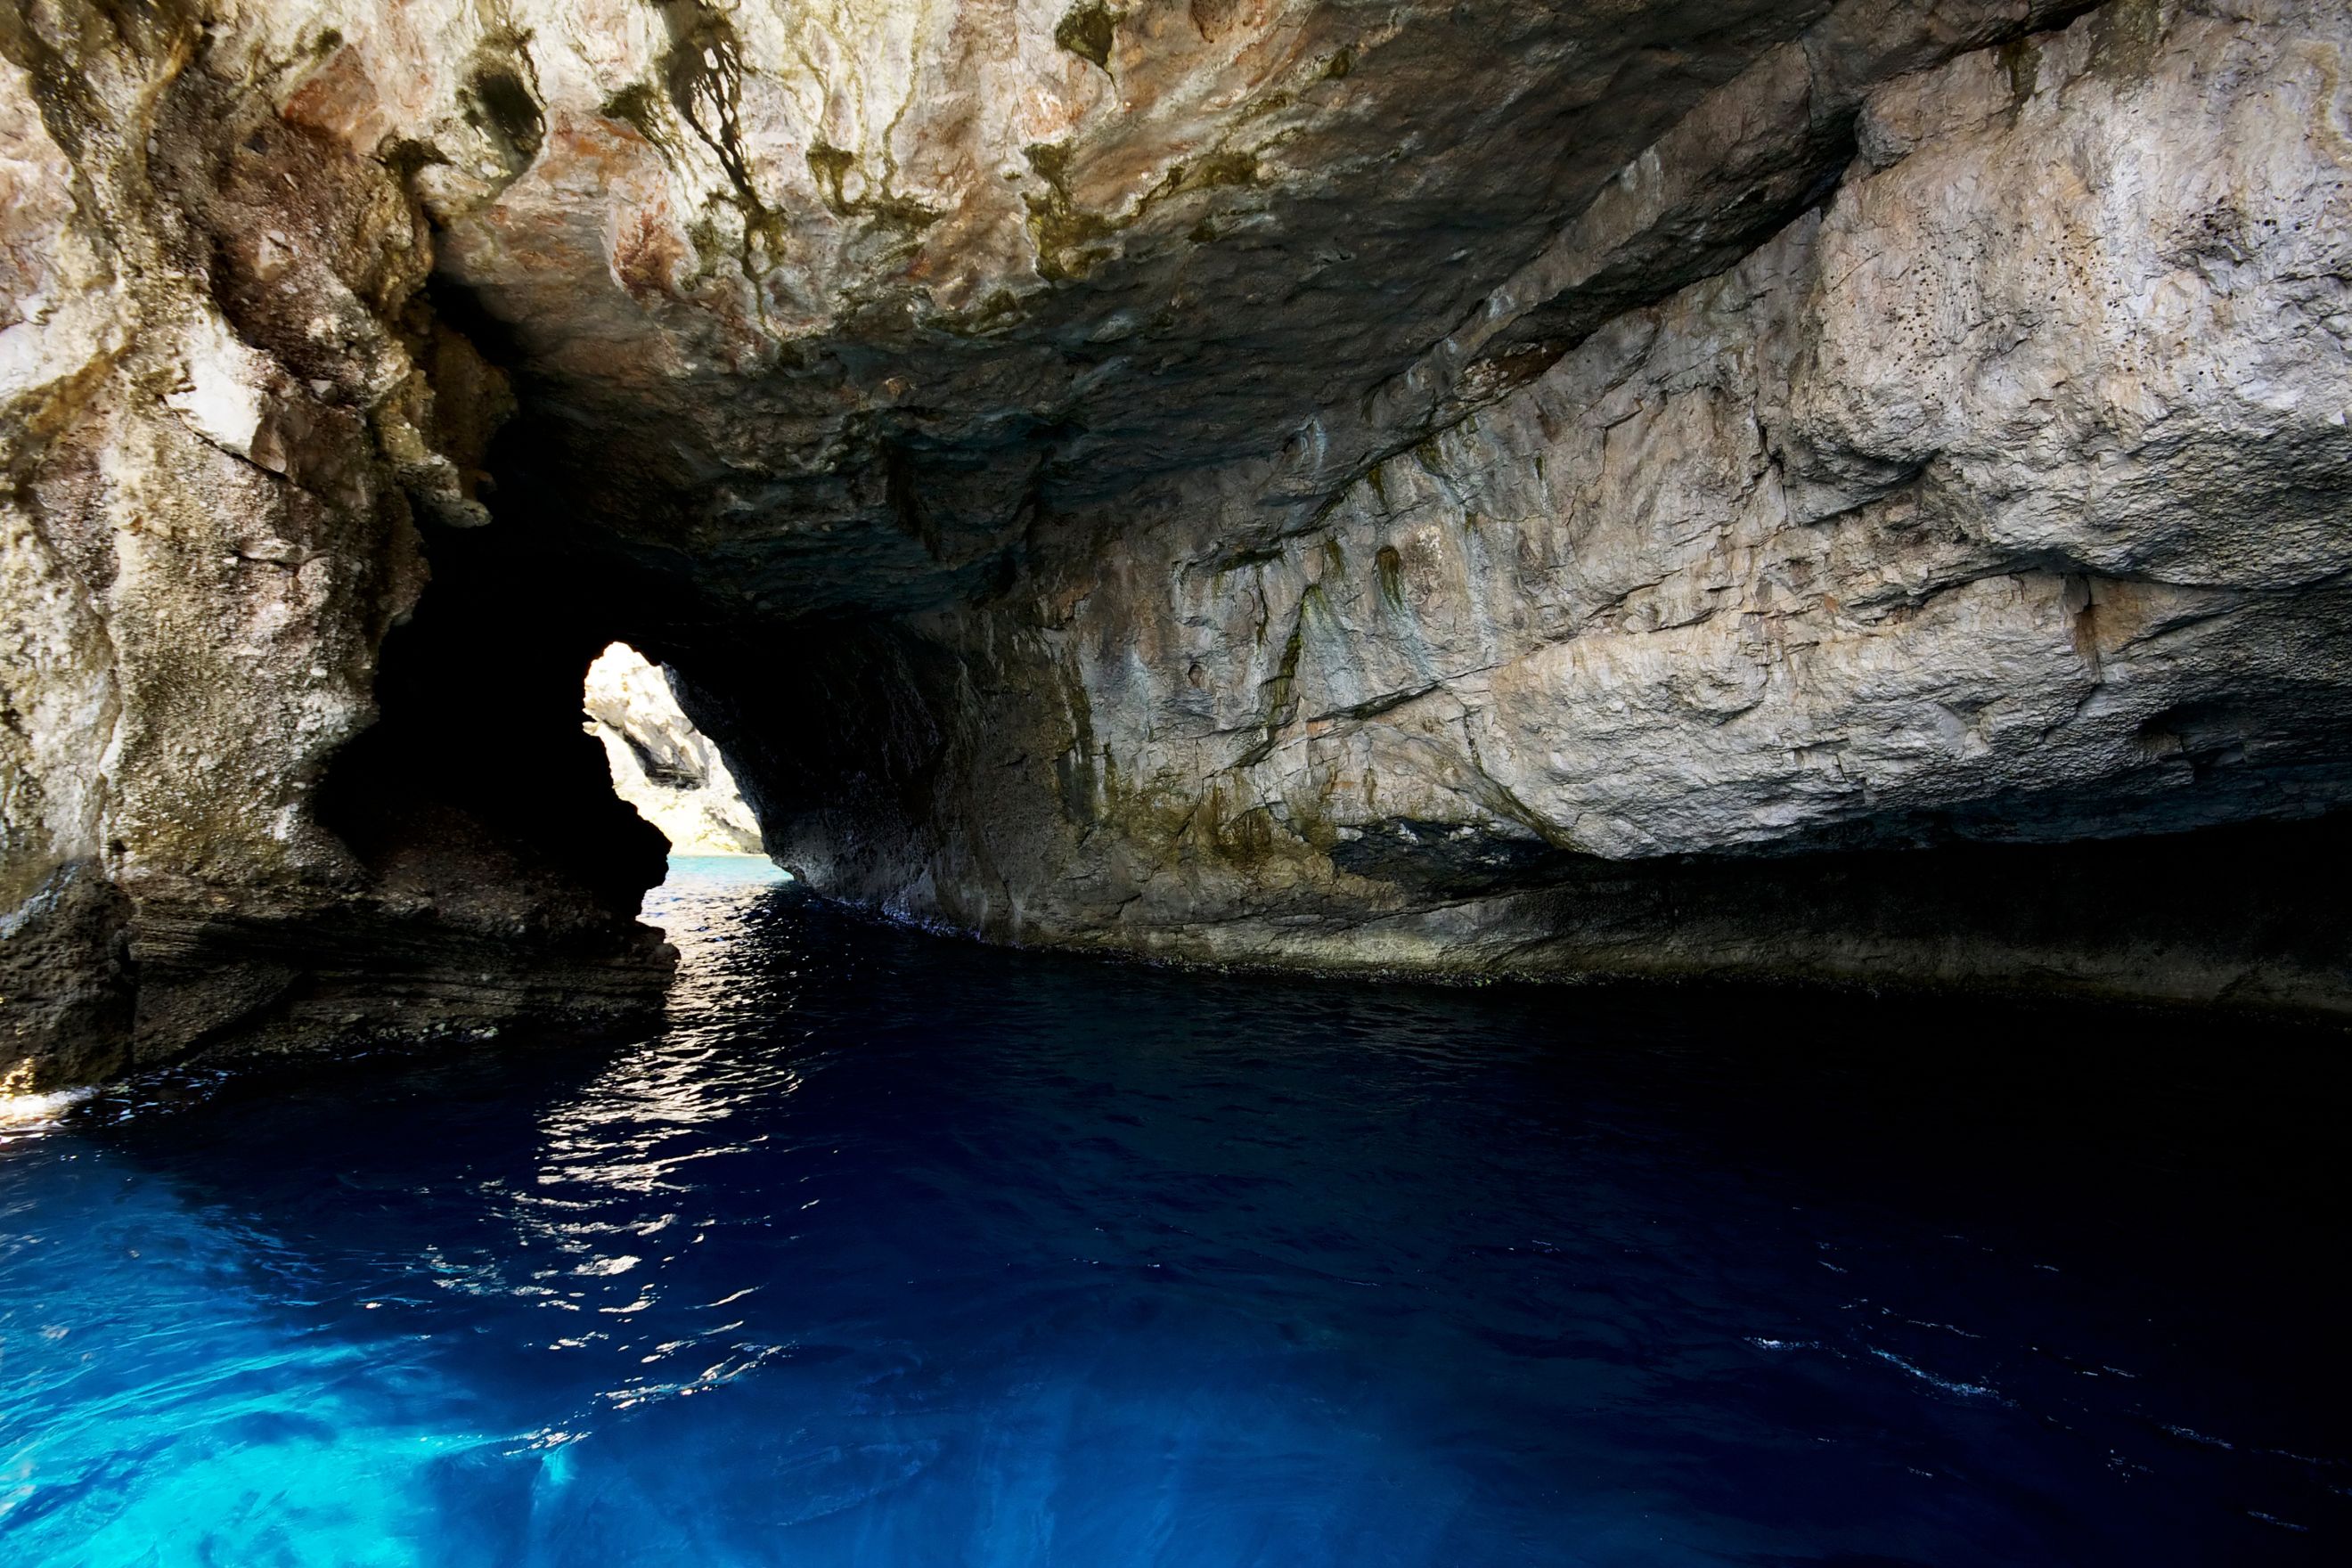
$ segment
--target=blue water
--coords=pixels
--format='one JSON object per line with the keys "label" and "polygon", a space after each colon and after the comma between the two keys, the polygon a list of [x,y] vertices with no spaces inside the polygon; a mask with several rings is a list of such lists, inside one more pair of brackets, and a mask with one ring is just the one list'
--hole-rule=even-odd
{"label": "blue water", "polygon": [[1206,978],[988,950],[847,922],[719,863],[685,863],[648,905],[686,954],[673,1019],[650,1037],[169,1079],[85,1105],[0,1147],[0,1561],[11,1564],[409,1565],[1064,1564],[1085,1568],[1659,1563],[2215,1563],[2344,1562],[2351,1535],[2340,1039],[2085,1011],[1972,1009],[1780,991],[1438,990]]}

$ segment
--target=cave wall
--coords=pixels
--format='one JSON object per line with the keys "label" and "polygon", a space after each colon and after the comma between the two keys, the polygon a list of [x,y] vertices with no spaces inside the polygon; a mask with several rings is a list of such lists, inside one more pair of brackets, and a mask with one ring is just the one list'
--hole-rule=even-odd
{"label": "cave wall", "polygon": [[2081,989],[2344,1010],[2347,931],[2324,873],[2352,784],[2346,656],[2352,265],[2346,11],[2323,0],[1669,0],[923,5],[454,0],[10,0],[0,17],[0,1085],[85,1081],[208,1048],[485,1034],[527,1017],[609,1022],[657,1004],[673,955],[632,917],[660,839],[614,799],[579,706],[587,661],[616,638],[660,661],[736,774],[771,851],[825,897],[990,940],[1417,973],[1718,973]]}
{"label": "cave wall", "polygon": [[[316,55],[175,5],[0,8],[0,938],[5,952],[0,1089],[108,1077],[232,1037],[288,1042],[490,1027],[521,1011],[491,985],[534,934],[454,917],[385,882],[317,810],[331,771],[380,711],[381,650],[417,605],[428,577],[423,530],[455,534],[487,520],[475,493],[488,436],[504,411],[503,380],[420,302],[434,255],[430,224],[395,170],[279,111],[278,95],[316,66]],[[590,1011],[659,994],[661,957],[629,930],[635,895],[565,884],[542,902],[591,908],[615,977]],[[430,992],[461,968],[479,976],[478,1000]],[[535,757],[533,790],[546,794],[562,768]]]}
{"label": "cave wall", "polygon": [[1605,323],[1533,380],[1375,466],[1304,524],[1262,542],[1263,471],[1214,472],[1152,510],[1066,519],[1036,540],[1030,573],[990,605],[908,620],[848,709],[886,714],[904,752],[891,810],[770,822],[770,842],[823,888],[893,912],[1012,940],[1112,946],[1191,958],[1445,970],[1760,972],[1998,980],[2032,974],[2121,993],[2346,1004],[2347,948],[2330,888],[2305,861],[2335,845],[2334,825],[2204,840],[2192,828],[2326,815],[2352,793],[2352,674],[2345,572],[2352,558],[2352,205],[2340,62],[2352,26],[2335,6],[2122,6],[1876,88],[1835,192],[1724,272]]}

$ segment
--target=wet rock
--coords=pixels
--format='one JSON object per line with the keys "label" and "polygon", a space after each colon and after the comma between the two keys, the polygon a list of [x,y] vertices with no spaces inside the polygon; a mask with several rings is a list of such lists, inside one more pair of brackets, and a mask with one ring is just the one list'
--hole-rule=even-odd
{"label": "wet rock", "polygon": [[56,1087],[98,1081],[119,1074],[130,1064],[137,974],[129,950],[130,900],[96,868],[85,862],[62,866],[0,920],[0,1005],[5,1006],[6,1035],[0,1037],[0,1060],[8,1064],[0,1094],[38,1093]]}

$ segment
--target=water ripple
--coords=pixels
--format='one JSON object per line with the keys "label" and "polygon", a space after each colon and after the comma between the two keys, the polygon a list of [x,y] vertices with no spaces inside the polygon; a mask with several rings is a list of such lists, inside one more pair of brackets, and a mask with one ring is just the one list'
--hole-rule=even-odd
{"label": "water ripple", "polygon": [[2340,1244],[2341,1079],[2282,1047],[2274,1082],[2242,1050],[2216,1079],[2199,1041],[2168,1053],[2140,1019],[2117,1054],[2089,1050],[2100,1019],[1836,1004],[1854,1051],[1830,1048],[1786,997],[1689,993],[1465,993],[1223,981],[991,952],[836,921],[785,889],[688,867],[648,902],[685,957],[668,1023],[641,1040],[368,1063],[292,1080],[194,1073],[39,1111],[0,1153],[0,1560],[74,1565],[1081,1564],[1083,1568],[1701,1563],[2131,1563],[2337,1561],[2352,1521],[2337,1313],[2311,1260]]}

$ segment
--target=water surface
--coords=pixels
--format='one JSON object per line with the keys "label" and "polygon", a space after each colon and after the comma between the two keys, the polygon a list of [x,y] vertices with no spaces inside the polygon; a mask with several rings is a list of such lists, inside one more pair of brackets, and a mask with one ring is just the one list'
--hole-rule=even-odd
{"label": "water surface", "polygon": [[1331,1568],[1454,1564],[2334,1563],[2352,1538],[2352,1444],[2346,1432],[2341,1041],[2128,1013],[1969,1008],[1777,991],[1444,990],[1209,978],[999,952],[846,922],[722,863],[684,862],[648,908],[687,954],[674,1017],[649,1038],[166,1080],[94,1102],[0,1149],[0,1563],[95,1565],[1013,1565]]}

